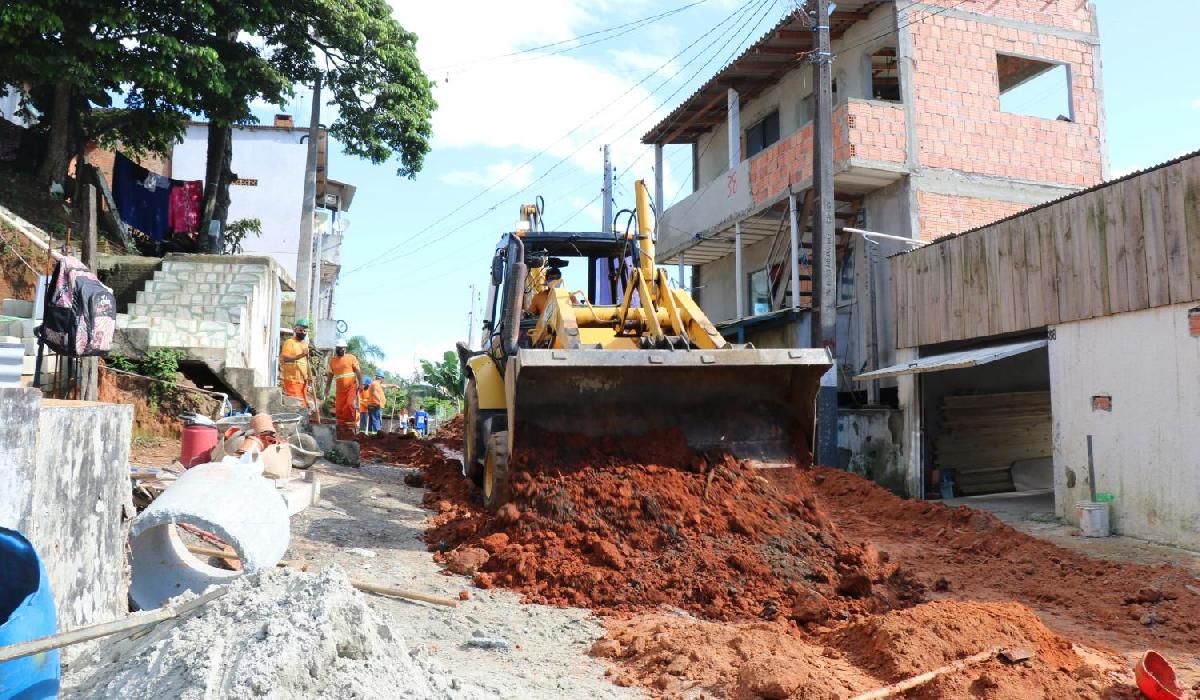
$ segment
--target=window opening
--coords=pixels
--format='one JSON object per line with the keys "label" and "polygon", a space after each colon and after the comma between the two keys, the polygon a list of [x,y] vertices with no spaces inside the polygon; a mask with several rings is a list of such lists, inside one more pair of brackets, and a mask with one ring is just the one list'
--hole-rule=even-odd
{"label": "window opening", "polygon": [[877,100],[900,102],[901,97],[897,53],[896,47],[882,47],[870,55],[870,98]]}
{"label": "window opening", "polygon": [[779,117],[778,110],[775,110],[754,125],[745,130],[746,150],[746,157],[749,158],[764,150],[779,140],[780,134]]}
{"label": "window opening", "polygon": [[1055,120],[1073,121],[1073,114],[1070,87],[1070,75],[1068,65],[997,53],[997,69],[1001,111],[1009,113]]}
{"label": "window opening", "polygon": [[770,294],[768,269],[764,268],[750,273],[750,293],[751,315],[758,315],[770,313]]}

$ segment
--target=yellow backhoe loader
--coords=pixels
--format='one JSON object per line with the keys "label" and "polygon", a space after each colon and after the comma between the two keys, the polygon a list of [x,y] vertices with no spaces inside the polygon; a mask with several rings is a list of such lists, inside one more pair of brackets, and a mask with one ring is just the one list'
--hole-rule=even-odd
{"label": "yellow backhoe loader", "polygon": [[[631,440],[652,431],[677,427],[695,450],[724,449],[737,457],[770,466],[792,465],[813,443],[816,395],[821,377],[832,364],[826,349],[761,349],[728,343],[685,290],[670,286],[666,272],[655,265],[654,223],[644,181],[635,183],[636,209],[628,213],[637,233],[547,233],[541,222],[541,205],[522,205],[520,230],[502,236],[494,252],[481,350],[458,346],[466,383],[464,474],[481,486],[487,507],[495,509],[508,500],[509,459],[528,425],[550,432],[600,436],[619,435]],[[588,288],[570,291],[555,284],[567,265],[584,267]]]}

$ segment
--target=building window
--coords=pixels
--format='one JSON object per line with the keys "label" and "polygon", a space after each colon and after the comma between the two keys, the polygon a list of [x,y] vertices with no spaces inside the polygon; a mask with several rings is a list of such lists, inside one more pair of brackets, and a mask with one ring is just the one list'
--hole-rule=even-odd
{"label": "building window", "polygon": [[1062,64],[997,53],[997,70],[1001,112],[1068,121],[1074,121],[1071,96],[1069,66]]}
{"label": "building window", "polygon": [[749,274],[750,302],[750,315],[754,316],[769,313],[771,301],[768,268],[764,268]]}
{"label": "building window", "polygon": [[901,101],[900,83],[896,48],[891,46],[878,49],[869,56],[869,95],[870,99],[897,102]]}
{"label": "building window", "polygon": [[745,130],[746,152],[746,157],[749,158],[764,150],[779,140],[780,135],[779,116],[778,110],[772,112],[754,125]]}

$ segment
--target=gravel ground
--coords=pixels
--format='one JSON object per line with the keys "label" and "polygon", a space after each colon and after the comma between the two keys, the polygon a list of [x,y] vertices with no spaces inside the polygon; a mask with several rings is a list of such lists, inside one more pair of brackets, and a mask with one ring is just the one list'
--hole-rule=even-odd
{"label": "gravel ground", "polygon": [[[427,511],[420,506],[423,489],[406,486],[402,480],[408,469],[377,465],[354,469],[319,461],[314,467],[322,484],[322,501],[292,519],[292,541],[286,558],[308,561],[313,569],[334,560],[354,579],[455,599],[465,590],[470,597],[455,609],[371,595],[371,606],[388,617],[410,647],[423,649],[463,681],[498,697],[513,698],[621,698],[642,697],[639,691],[614,686],[603,677],[607,665],[586,655],[589,648],[604,632],[588,610],[520,604],[518,596],[507,591],[474,589],[466,577],[445,574],[431,557],[422,538]],[[486,649],[466,645],[473,636],[504,640],[508,648]]]}

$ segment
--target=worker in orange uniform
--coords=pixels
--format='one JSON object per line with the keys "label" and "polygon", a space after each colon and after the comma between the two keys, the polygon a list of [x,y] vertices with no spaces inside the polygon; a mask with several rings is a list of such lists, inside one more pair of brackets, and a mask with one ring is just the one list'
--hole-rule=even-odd
{"label": "worker in orange uniform", "polygon": [[363,375],[357,358],[347,350],[346,340],[338,340],[335,344],[335,357],[330,358],[325,387],[325,394],[329,395],[330,387],[336,380],[336,394],[335,411],[338,427],[353,433],[358,423],[358,414],[356,407],[358,390],[362,386]]}
{"label": "worker in orange uniform", "polygon": [[306,409],[310,406],[308,384],[310,378],[309,357],[309,345],[306,339],[309,324],[304,318],[296,321],[293,330],[293,336],[283,341],[280,351],[280,360],[283,389],[284,394],[301,400]]}
{"label": "worker in orange uniform", "polygon": [[395,386],[385,384],[383,372],[377,372],[373,381],[369,387],[368,407],[369,417],[369,424],[368,429],[373,435],[382,431],[382,411],[387,402],[385,389]]}
{"label": "worker in orange uniform", "polygon": [[374,434],[371,428],[370,413],[369,408],[373,395],[372,380],[370,376],[363,379],[363,385],[358,395],[359,420],[356,432],[361,434],[370,435]]}
{"label": "worker in orange uniform", "polygon": [[556,267],[552,267],[547,270],[544,277],[545,283],[545,288],[535,294],[530,303],[529,308],[530,315],[536,318],[540,317],[548,305],[552,290],[562,284],[562,274],[560,269]]}

